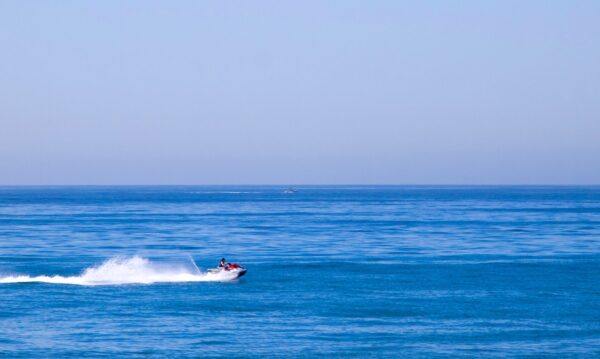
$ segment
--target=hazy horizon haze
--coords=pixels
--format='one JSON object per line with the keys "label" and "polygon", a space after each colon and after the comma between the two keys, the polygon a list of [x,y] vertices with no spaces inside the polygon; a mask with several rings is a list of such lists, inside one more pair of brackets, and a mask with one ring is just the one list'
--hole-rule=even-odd
{"label": "hazy horizon haze", "polygon": [[592,1],[560,2],[398,2],[394,1],[220,2],[173,1],[37,2],[3,1],[0,6],[0,185],[285,184],[451,184],[600,184],[600,3]]}

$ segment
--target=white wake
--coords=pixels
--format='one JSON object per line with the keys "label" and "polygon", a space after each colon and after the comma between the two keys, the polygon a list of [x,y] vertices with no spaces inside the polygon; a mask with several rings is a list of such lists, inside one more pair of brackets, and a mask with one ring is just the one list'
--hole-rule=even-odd
{"label": "white wake", "polygon": [[24,283],[39,282],[57,284],[88,285],[145,284],[183,282],[219,282],[230,281],[236,279],[236,274],[225,272],[214,273],[202,272],[193,264],[193,266],[155,263],[145,258],[138,256],[131,257],[117,257],[109,259],[98,266],[90,267],[84,270],[82,274],[77,276],[43,275],[38,276],[18,275],[0,277],[0,284],[15,283]]}

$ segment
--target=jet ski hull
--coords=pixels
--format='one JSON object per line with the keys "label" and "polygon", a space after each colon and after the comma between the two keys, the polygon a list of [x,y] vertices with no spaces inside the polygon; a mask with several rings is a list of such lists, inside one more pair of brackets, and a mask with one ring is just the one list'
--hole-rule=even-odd
{"label": "jet ski hull", "polygon": [[235,276],[231,279],[237,279],[243,276],[247,273],[247,269],[237,265],[236,267],[229,269],[219,268],[211,269],[207,270],[211,273],[215,273],[214,274],[223,272],[233,276]]}
{"label": "jet ski hull", "polygon": [[242,269],[237,273],[237,277],[235,278],[239,278],[245,275],[247,271],[247,269]]}

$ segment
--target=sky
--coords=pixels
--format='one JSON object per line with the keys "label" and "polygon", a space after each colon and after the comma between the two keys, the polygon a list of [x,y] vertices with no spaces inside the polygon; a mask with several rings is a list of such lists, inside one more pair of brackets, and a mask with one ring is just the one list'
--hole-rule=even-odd
{"label": "sky", "polygon": [[6,1],[0,2],[0,185],[266,184],[600,184],[600,1],[165,1]]}

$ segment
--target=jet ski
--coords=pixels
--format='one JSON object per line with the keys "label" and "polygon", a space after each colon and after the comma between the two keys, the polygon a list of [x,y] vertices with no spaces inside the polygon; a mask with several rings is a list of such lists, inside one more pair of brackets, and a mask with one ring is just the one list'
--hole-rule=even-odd
{"label": "jet ski", "polygon": [[240,278],[241,277],[245,275],[247,271],[247,269],[240,265],[236,263],[228,263],[222,267],[207,270],[211,273],[219,273],[224,272],[233,275],[235,275],[234,279]]}

